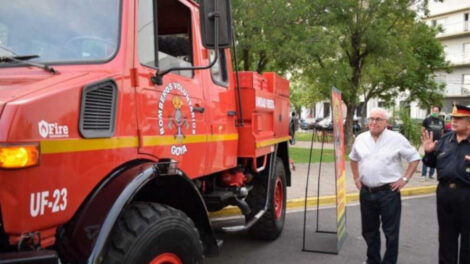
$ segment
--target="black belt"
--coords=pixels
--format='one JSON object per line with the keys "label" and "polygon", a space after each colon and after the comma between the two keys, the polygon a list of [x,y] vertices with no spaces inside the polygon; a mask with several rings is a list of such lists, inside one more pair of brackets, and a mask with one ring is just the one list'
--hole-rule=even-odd
{"label": "black belt", "polygon": [[391,189],[390,185],[388,184],[386,184],[381,186],[375,187],[369,187],[365,185],[362,185],[362,189],[366,190],[368,192],[372,193],[376,193],[382,191],[390,191]]}

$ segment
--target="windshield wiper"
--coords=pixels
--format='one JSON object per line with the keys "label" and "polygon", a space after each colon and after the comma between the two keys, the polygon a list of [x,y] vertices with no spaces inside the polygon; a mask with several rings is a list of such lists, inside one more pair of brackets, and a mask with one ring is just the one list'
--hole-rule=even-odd
{"label": "windshield wiper", "polygon": [[13,62],[25,64],[43,69],[53,74],[57,73],[54,68],[49,66],[45,64],[38,63],[27,61],[31,59],[37,58],[40,56],[38,55],[18,55],[16,56],[6,56],[0,57],[0,63],[7,62]]}

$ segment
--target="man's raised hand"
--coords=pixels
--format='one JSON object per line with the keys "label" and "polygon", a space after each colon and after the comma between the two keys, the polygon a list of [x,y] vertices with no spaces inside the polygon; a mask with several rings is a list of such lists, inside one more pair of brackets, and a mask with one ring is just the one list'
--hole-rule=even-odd
{"label": "man's raised hand", "polygon": [[425,129],[422,133],[422,137],[421,138],[423,147],[425,152],[428,153],[432,152],[435,148],[437,143],[437,139],[436,141],[433,141],[433,133],[432,131],[430,132],[426,130]]}

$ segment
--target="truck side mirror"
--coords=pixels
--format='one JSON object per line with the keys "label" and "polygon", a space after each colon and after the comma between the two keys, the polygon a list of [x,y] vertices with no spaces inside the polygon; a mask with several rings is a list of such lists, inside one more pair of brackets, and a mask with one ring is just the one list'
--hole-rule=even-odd
{"label": "truck side mirror", "polygon": [[[204,48],[213,49],[216,47],[215,33],[217,29],[218,31],[218,35],[217,46],[220,48],[226,48],[230,47],[232,34],[231,23],[230,0],[200,0],[200,13],[201,31]],[[216,27],[216,17],[218,17],[218,29]]]}

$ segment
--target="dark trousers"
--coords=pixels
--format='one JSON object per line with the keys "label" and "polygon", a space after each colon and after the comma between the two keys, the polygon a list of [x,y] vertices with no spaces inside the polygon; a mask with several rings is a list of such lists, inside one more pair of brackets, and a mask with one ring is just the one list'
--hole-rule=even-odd
{"label": "dark trousers", "polygon": [[[423,162],[422,169],[422,174],[420,174],[424,177],[425,177],[427,173],[428,168]],[[430,179],[434,174],[435,170],[435,168],[429,167],[429,175]]]}
{"label": "dark trousers", "polygon": [[[394,192],[390,190],[384,190],[373,193],[368,191],[363,187],[360,193],[360,202],[362,226],[362,234],[367,244],[367,260],[368,264],[393,264],[397,263],[398,254],[399,234],[401,211],[401,197],[400,192]],[[386,250],[383,260],[381,260],[380,251],[381,245],[380,232],[379,228],[382,221],[382,228],[386,238]]]}
{"label": "dark trousers", "polygon": [[[437,210],[439,229],[439,264],[470,264],[470,188],[448,183],[447,184],[441,183],[438,186],[436,193],[437,201]],[[458,262],[459,240],[460,236],[460,259]]]}

